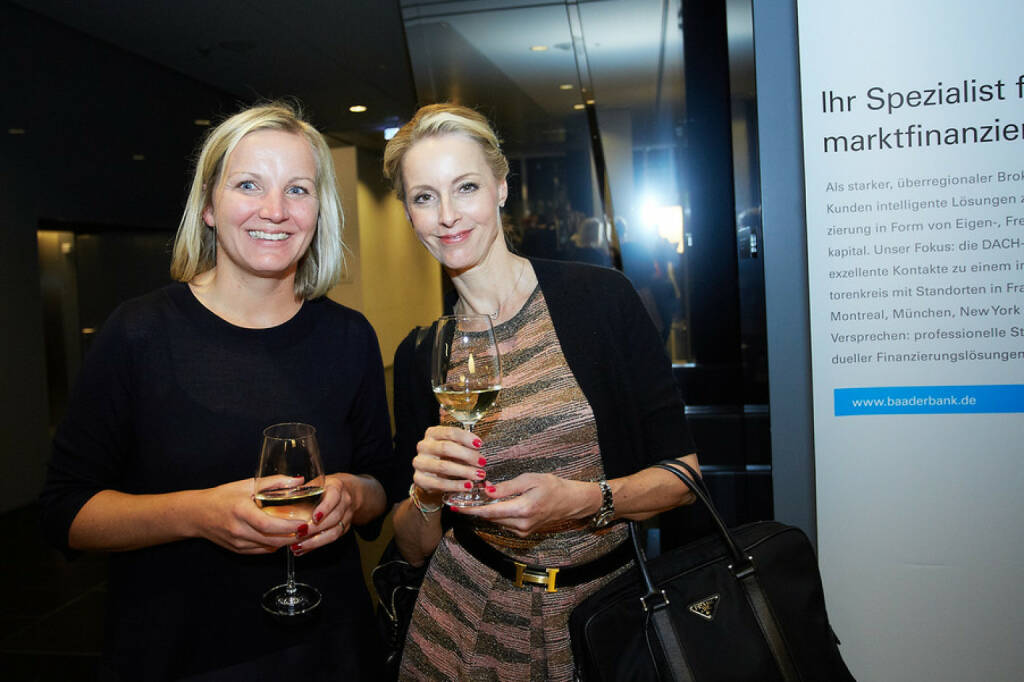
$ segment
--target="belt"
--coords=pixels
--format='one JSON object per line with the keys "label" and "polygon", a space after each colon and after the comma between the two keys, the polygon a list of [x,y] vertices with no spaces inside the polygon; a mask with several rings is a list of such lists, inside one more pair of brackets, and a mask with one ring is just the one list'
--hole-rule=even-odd
{"label": "belt", "polygon": [[582,564],[560,567],[544,567],[522,563],[504,554],[485,541],[466,524],[457,524],[453,530],[454,538],[470,555],[520,588],[525,587],[524,583],[546,587],[546,592],[556,592],[560,588],[575,586],[602,577],[627,564],[635,557],[629,541],[623,542],[609,552],[591,561]]}

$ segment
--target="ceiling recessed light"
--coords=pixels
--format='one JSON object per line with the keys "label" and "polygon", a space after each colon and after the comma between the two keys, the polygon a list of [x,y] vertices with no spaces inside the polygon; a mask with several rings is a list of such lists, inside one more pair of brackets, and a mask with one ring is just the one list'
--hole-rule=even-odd
{"label": "ceiling recessed light", "polygon": [[549,50],[548,46],[544,45],[534,45],[530,47],[530,51],[541,52]]}
{"label": "ceiling recessed light", "polygon": [[8,133],[12,135],[22,135],[26,132],[24,128],[9,128]]}
{"label": "ceiling recessed light", "polygon": [[133,154],[132,156],[132,160],[135,161],[141,161],[145,160],[145,156],[142,154]]}
{"label": "ceiling recessed light", "polygon": [[573,89],[573,85],[570,83],[559,84],[559,89],[564,90],[569,90]]}
{"label": "ceiling recessed light", "polygon": [[578,103],[573,105],[573,109],[576,110],[581,110],[585,109],[585,105],[581,103]]}
{"label": "ceiling recessed light", "polygon": [[363,105],[354,105],[349,107],[349,111],[355,113],[361,113],[367,111],[367,107]]}
{"label": "ceiling recessed light", "polygon": [[211,125],[211,119],[196,119],[192,122],[197,126],[205,127]]}
{"label": "ceiling recessed light", "polygon": [[596,102],[595,101],[594,99],[587,99],[585,104],[592,105]]}

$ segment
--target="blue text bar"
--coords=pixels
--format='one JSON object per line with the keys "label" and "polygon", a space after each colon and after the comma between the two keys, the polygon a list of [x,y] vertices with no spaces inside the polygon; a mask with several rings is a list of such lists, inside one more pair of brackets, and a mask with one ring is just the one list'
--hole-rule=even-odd
{"label": "blue text bar", "polygon": [[841,388],[834,389],[834,416],[893,414],[983,413],[1013,413],[1024,412],[1024,385],[962,385],[958,386],[916,386]]}

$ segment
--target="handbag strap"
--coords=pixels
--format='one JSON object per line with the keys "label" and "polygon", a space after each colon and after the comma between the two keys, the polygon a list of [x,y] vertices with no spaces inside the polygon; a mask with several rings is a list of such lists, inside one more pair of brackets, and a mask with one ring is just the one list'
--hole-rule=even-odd
{"label": "handbag strap", "polygon": [[[659,462],[652,466],[671,472],[686,484],[694,495],[703,503],[708,510],[732,558],[734,571],[745,571],[752,560],[742,552],[734,540],[724,521],[711,501],[710,496],[703,481],[690,466],[678,460],[669,459]],[[677,468],[677,464],[686,467],[689,471],[689,477]]]}
{"label": "handbag strap", "polygon": [[[646,561],[646,557],[641,547],[636,522],[630,521],[628,525],[632,545],[636,558],[636,565],[640,571],[645,593],[640,599],[643,610],[651,624],[667,665],[669,676],[669,682],[696,682],[693,674],[688,665],[680,639],[675,629],[668,606],[670,602],[664,590],[657,588],[653,582]],[[652,658],[657,661],[652,650]],[[651,643],[648,637],[649,647]]]}
{"label": "handbag strap", "polygon": [[691,480],[699,485],[701,489],[710,500],[711,495],[702,476],[690,465],[684,461],[676,459],[670,459],[659,462],[658,464],[662,465],[682,467],[688,473]]}
{"label": "handbag strap", "polygon": [[[678,460],[665,460],[653,465],[672,473],[687,485],[694,494],[707,508],[720,532],[721,536],[733,558],[733,563],[728,567],[742,587],[768,646],[777,664],[785,682],[799,682],[800,679],[769,601],[760,584],[752,557],[743,554],[711,500],[704,482],[689,465]],[[676,465],[684,467],[689,471],[689,476],[679,469]]]}

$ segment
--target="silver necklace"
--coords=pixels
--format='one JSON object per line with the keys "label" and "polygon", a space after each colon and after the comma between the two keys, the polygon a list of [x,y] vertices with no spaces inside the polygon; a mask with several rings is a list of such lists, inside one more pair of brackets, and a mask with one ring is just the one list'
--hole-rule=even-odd
{"label": "silver necklace", "polygon": [[[507,296],[500,302],[497,310],[491,313],[485,313],[493,320],[497,320],[502,308],[504,307],[515,294],[522,280],[528,265],[524,263],[520,268],[520,272],[513,287]],[[459,302],[462,307],[465,314],[467,305],[461,298]]]}

